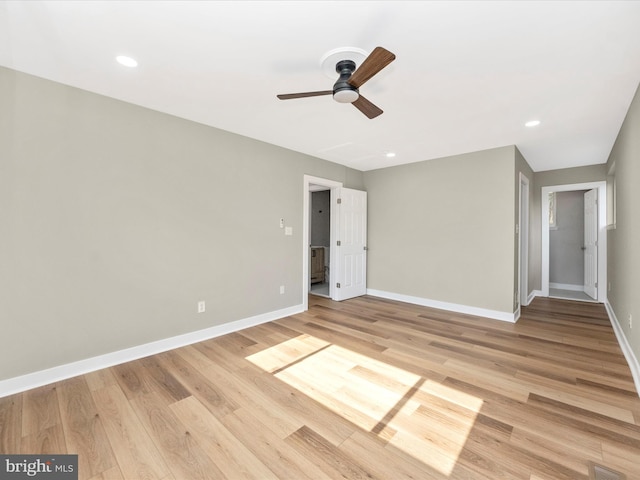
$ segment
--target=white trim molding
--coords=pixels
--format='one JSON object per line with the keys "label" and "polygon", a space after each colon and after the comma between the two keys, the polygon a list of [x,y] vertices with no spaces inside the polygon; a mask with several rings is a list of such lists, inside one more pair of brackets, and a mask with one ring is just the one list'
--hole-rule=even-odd
{"label": "white trim molding", "polygon": [[0,381],[0,398],[77,376],[142,358],[199,342],[299,313],[304,311],[302,304],[247,318],[153,342],[55,367]]}
{"label": "white trim molding", "polygon": [[367,289],[367,294],[373,296],[423,306],[465,314],[483,317],[507,322],[511,323],[515,323],[519,317],[519,308],[513,313],[499,311],[445,302],[418,297],[371,289]]}
{"label": "white trim molding", "polygon": [[568,284],[549,282],[549,288],[572,291],[575,291],[584,292],[584,285]]}
{"label": "white trim molding", "polygon": [[630,368],[636,389],[636,393],[640,396],[640,364],[627,340],[627,339],[621,326],[610,303],[606,300],[605,306],[615,334],[621,349]]}
{"label": "white trim molding", "polygon": [[527,305],[528,305],[533,301],[535,297],[543,296],[542,291],[540,290],[534,290],[529,294],[528,298],[528,302]]}
{"label": "white trim molding", "polygon": [[[530,218],[529,205],[530,201],[529,180],[521,171],[519,177],[519,191],[518,238],[518,304],[524,306],[528,306],[528,298],[526,294],[529,287],[528,277],[529,273],[529,250]],[[519,318],[519,312],[516,319]]]}

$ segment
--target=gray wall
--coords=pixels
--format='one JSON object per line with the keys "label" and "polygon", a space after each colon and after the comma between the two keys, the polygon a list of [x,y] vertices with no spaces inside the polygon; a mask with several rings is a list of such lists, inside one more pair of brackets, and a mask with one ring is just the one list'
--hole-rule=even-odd
{"label": "gray wall", "polygon": [[565,192],[556,192],[556,228],[549,231],[549,282],[554,283],[583,286],[584,282],[584,253],[582,249],[584,242],[584,191],[569,191]]}
{"label": "gray wall", "polygon": [[312,192],[311,197],[311,213],[310,217],[311,225],[311,237],[310,241],[312,246],[330,246],[330,190],[324,190],[326,191]]}
{"label": "gray wall", "polygon": [[515,150],[513,146],[365,172],[364,180],[369,199],[368,214],[369,249],[368,256],[368,287],[377,290],[510,313],[514,312],[514,240]]}
{"label": "gray wall", "polygon": [[[635,96],[620,131],[607,163],[607,172],[615,161],[616,199],[616,228],[608,230],[608,279],[610,286],[608,300],[636,357],[640,362],[640,250],[640,134],[640,90]],[[629,329],[628,319],[629,314],[633,315],[634,327]]]}
{"label": "gray wall", "polygon": [[[307,174],[344,182],[347,187],[363,188],[362,172],[219,130],[20,73],[0,67],[0,321],[0,379],[5,379],[141,344],[301,304],[303,175]],[[294,236],[285,236],[279,226],[280,217],[293,227]],[[195,314],[198,300],[207,301],[207,313]],[[286,285],[286,294],[279,295],[279,285]]]}

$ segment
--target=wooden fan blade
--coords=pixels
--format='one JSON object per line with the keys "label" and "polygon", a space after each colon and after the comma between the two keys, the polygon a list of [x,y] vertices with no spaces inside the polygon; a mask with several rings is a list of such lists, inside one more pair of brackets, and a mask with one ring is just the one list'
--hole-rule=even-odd
{"label": "wooden fan blade", "polygon": [[361,95],[360,95],[358,99],[351,103],[370,119],[372,119],[378,116],[384,112],[382,110]]}
{"label": "wooden fan blade", "polygon": [[361,87],[363,84],[392,62],[396,58],[395,55],[382,47],[376,47],[357,69],[352,75],[348,81],[349,84],[357,88]]}
{"label": "wooden fan blade", "polygon": [[276,97],[282,100],[301,98],[317,96],[328,95],[333,94],[333,90],[326,90],[328,91],[305,92],[301,93],[285,94],[280,94]]}

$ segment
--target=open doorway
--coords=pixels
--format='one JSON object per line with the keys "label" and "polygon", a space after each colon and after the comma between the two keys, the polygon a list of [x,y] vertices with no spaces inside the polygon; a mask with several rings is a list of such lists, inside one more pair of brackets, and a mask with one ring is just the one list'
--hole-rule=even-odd
{"label": "open doorway", "polygon": [[550,194],[549,259],[549,297],[589,301],[594,301],[593,292],[585,290],[585,193],[589,190],[575,190],[554,192]]}
{"label": "open doorway", "polygon": [[576,300],[606,302],[606,182],[592,182],[590,183],[543,187],[541,201],[542,219],[542,295]]}
{"label": "open doorway", "polygon": [[[312,247],[311,224],[312,226],[312,196],[314,192],[323,191],[329,192],[329,204],[334,206],[343,183],[308,175],[305,175],[303,181],[303,238],[302,245],[303,249],[302,296],[302,303],[304,311],[308,309],[308,295],[311,291]],[[325,251],[328,255],[328,259],[322,263],[328,263],[328,267],[327,272],[331,278],[331,272],[336,272],[336,258],[335,251],[337,239],[337,226],[336,209],[329,209],[328,215],[329,219],[329,246]],[[334,299],[335,282],[329,282],[325,282],[327,290],[326,295],[330,298]]]}
{"label": "open doorway", "polygon": [[326,271],[329,277],[328,285],[328,297],[337,302],[366,294],[367,232],[367,192],[342,187],[342,183],[311,176],[305,174],[303,182],[303,219],[302,246],[303,250],[302,287],[303,294],[302,303],[304,310],[308,310],[308,295],[311,290],[311,262],[312,258],[311,227],[312,192],[329,190],[330,199],[329,222],[329,247],[326,251],[329,257],[327,262],[317,261],[318,265],[328,264]]}

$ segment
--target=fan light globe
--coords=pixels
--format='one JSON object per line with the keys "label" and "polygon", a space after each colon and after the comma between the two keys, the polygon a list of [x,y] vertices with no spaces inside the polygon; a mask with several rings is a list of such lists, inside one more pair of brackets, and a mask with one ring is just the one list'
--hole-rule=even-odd
{"label": "fan light globe", "polygon": [[340,103],[352,103],[359,98],[359,93],[355,90],[347,89],[336,91],[333,95],[334,100]]}

